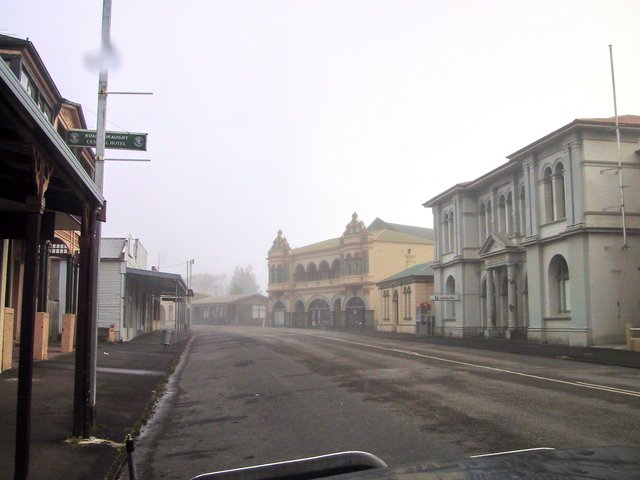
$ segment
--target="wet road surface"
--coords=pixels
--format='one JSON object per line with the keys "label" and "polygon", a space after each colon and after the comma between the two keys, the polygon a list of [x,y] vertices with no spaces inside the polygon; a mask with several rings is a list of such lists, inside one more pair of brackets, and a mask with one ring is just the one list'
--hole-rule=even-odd
{"label": "wet road surface", "polygon": [[391,465],[421,461],[454,459],[476,454],[543,446],[559,448],[604,445],[640,445],[640,376],[637,369],[596,365],[560,360],[361,336],[341,332],[286,329],[199,327],[174,390],[161,410],[162,418],[151,424],[138,443],[140,478],[186,479],[199,473],[347,450],[362,450],[374,453]]}

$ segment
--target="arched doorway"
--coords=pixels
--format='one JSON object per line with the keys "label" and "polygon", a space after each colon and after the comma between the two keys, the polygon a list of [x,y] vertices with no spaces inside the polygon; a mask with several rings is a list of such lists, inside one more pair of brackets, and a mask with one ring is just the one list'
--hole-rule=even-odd
{"label": "arched doorway", "polygon": [[325,300],[321,299],[316,299],[311,302],[308,309],[308,314],[309,322],[311,327],[320,327],[327,328],[329,324],[330,318],[330,313],[329,306]]}
{"label": "arched doorway", "polygon": [[273,314],[273,318],[274,326],[281,327],[285,326],[285,315],[286,307],[281,301],[277,301],[272,308]]}
{"label": "arched doorway", "polygon": [[305,307],[302,301],[298,300],[295,305],[295,311],[294,318],[292,326],[297,327],[305,327]]}
{"label": "arched doorway", "polygon": [[354,328],[365,328],[365,315],[366,307],[364,301],[358,297],[351,297],[346,304],[347,323],[349,327]]}

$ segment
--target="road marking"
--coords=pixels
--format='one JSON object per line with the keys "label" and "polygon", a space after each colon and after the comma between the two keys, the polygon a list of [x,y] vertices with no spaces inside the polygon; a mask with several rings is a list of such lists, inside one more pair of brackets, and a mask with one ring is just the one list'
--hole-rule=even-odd
{"label": "road marking", "polygon": [[413,351],[388,347],[367,343],[347,340],[320,335],[300,332],[299,335],[303,335],[335,341],[370,348],[392,352],[454,364],[498,372],[530,378],[589,389],[597,390],[640,398],[640,391],[627,390],[609,386],[593,384],[577,381],[575,382],[557,379],[505,369],[444,358],[424,354]]}

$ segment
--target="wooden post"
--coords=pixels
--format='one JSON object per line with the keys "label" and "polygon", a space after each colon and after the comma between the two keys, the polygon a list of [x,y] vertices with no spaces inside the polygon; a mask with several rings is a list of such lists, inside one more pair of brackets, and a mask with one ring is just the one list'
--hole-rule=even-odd
{"label": "wooden post", "polygon": [[44,200],[43,196],[31,196],[27,198],[27,228],[25,244],[25,272],[24,277],[19,362],[16,427],[15,462],[15,479],[27,479],[29,466],[32,387],[34,339],[34,326],[35,322],[38,279],[38,252],[41,221],[44,208]]}
{"label": "wooden post", "polygon": [[4,334],[2,354],[2,366],[1,370],[11,369],[13,365],[13,347],[14,315],[14,309],[6,307],[4,309]]}
{"label": "wooden post", "polygon": [[61,340],[61,353],[67,353],[72,352],[74,348],[74,344],[76,325],[76,314],[68,313],[63,316],[63,322]]}
{"label": "wooden post", "polygon": [[93,256],[98,253],[95,248],[96,235],[97,212],[95,207],[86,205],[83,212],[80,242],[80,263],[77,318],[76,335],[76,350],[73,421],[73,435],[77,437],[89,438],[91,434],[93,419],[91,404],[92,393],[91,366],[93,338],[95,321],[93,304],[95,296],[93,291],[96,284],[93,279],[97,273]]}
{"label": "wooden post", "polygon": [[34,341],[33,360],[47,360],[48,358],[49,323],[50,319],[48,313],[44,312],[36,312],[35,318]]}

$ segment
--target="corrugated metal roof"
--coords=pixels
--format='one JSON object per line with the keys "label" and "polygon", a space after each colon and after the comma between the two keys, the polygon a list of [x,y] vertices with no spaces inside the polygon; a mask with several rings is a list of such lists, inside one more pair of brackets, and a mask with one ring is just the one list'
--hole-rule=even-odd
{"label": "corrugated metal roof", "polygon": [[230,304],[242,300],[253,297],[259,297],[260,299],[265,301],[268,300],[266,296],[259,294],[234,294],[232,295],[210,296],[201,297],[196,300],[192,300],[192,305],[199,305],[222,304]]}
{"label": "corrugated metal roof", "polygon": [[378,217],[367,227],[370,231],[386,229],[415,236],[432,240],[434,239],[434,229],[429,228],[391,223],[384,221]]}
{"label": "corrugated metal roof", "polygon": [[379,285],[402,280],[412,277],[427,276],[433,277],[434,273],[432,266],[432,262],[427,262],[425,263],[418,264],[411,267],[385,279],[376,284]]}
{"label": "corrugated metal roof", "polygon": [[124,249],[126,239],[122,238],[102,238],[100,244],[100,259],[121,259]]}
{"label": "corrugated metal roof", "polygon": [[336,248],[340,248],[340,238],[333,238],[335,239],[330,239],[319,242],[305,246],[293,249],[292,252],[294,254],[299,254],[312,252],[322,250]]}

